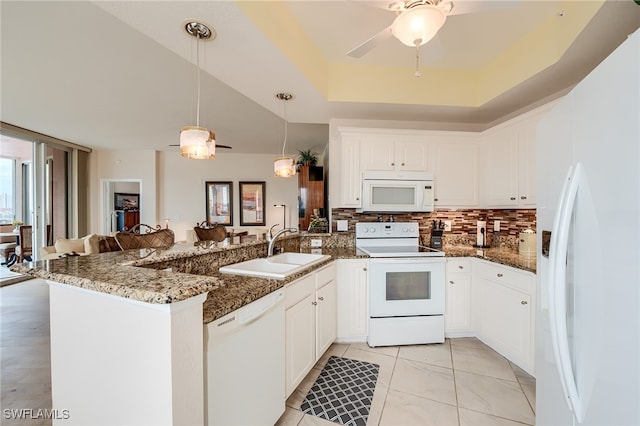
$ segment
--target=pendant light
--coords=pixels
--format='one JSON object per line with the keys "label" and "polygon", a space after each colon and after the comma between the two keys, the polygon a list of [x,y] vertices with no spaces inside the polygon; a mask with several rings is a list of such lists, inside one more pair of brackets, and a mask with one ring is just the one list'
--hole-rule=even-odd
{"label": "pendant light", "polygon": [[200,85],[199,44],[200,40],[214,39],[216,35],[215,31],[211,29],[206,25],[192,20],[185,25],[185,29],[188,34],[196,38],[196,69],[197,91],[197,101],[196,126],[185,126],[181,128],[180,137],[180,151],[182,157],[194,159],[211,159],[215,158],[215,132],[206,128],[200,127],[199,123],[200,107]]}
{"label": "pendant light", "polygon": [[287,139],[287,134],[288,126],[286,110],[286,102],[292,99],[294,95],[287,93],[277,93],[275,97],[283,102],[284,112],[284,122],[285,124],[284,139],[282,151],[282,157],[277,158],[274,162],[274,172],[276,177],[290,177],[296,174],[295,166],[293,158],[285,156],[285,150]]}

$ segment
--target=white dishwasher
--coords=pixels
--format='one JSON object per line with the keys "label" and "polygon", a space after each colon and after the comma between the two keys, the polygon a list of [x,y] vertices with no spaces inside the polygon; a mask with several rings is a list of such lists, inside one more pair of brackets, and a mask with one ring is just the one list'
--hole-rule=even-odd
{"label": "white dishwasher", "polygon": [[205,419],[207,425],[274,425],[285,410],[285,330],[284,291],[280,289],[249,304],[207,325],[205,329]]}

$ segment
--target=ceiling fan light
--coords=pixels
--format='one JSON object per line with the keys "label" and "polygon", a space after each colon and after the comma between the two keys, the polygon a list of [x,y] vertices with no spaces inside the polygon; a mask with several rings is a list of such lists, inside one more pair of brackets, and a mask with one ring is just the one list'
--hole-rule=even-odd
{"label": "ceiling fan light", "polygon": [[414,7],[396,17],[391,27],[391,33],[404,44],[412,47],[416,46],[416,41],[420,46],[431,40],[444,24],[446,19],[446,14],[441,8],[431,5],[423,5]]}
{"label": "ceiling fan light", "polygon": [[293,158],[289,157],[279,157],[274,162],[274,172],[276,177],[288,177],[295,176],[296,172]]}

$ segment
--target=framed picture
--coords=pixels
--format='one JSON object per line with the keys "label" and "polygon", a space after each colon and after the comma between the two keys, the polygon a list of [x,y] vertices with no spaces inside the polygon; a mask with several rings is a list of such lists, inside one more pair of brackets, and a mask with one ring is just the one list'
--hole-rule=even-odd
{"label": "framed picture", "polygon": [[140,195],[131,193],[114,193],[114,210],[138,210],[140,207]]}
{"label": "framed picture", "polygon": [[206,221],[212,223],[218,223],[224,225],[233,225],[233,203],[232,182],[216,182],[206,181]]}
{"label": "framed picture", "polygon": [[266,196],[265,194],[266,182],[239,182],[239,187],[241,204],[240,215],[240,226],[263,226],[266,224],[265,217],[265,208]]}

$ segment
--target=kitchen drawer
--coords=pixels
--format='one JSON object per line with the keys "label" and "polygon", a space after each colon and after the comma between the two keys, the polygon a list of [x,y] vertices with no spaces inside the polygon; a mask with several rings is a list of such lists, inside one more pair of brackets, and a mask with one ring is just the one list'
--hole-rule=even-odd
{"label": "kitchen drawer", "polygon": [[510,267],[482,260],[478,260],[475,267],[475,274],[480,277],[487,279],[494,282],[509,286],[529,294],[533,294],[533,274]]}
{"label": "kitchen drawer", "polygon": [[310,274],[306,276],[290,283],[285,286],[285,309],[289,308],[311,294],[315,292],[316,274]]}
{"label": "kitchen drawer", "polygon": [[448,258],[446,264],[446,274],[457,273],[471,273],[471,258]]}
{"label": "kitchen drawer", "polygon": [[332,263],[324,267],[316,272],[317,279],[316,283],[316,287],[318,290],[330,282],[336,280],[336,266],[334,261]]}

